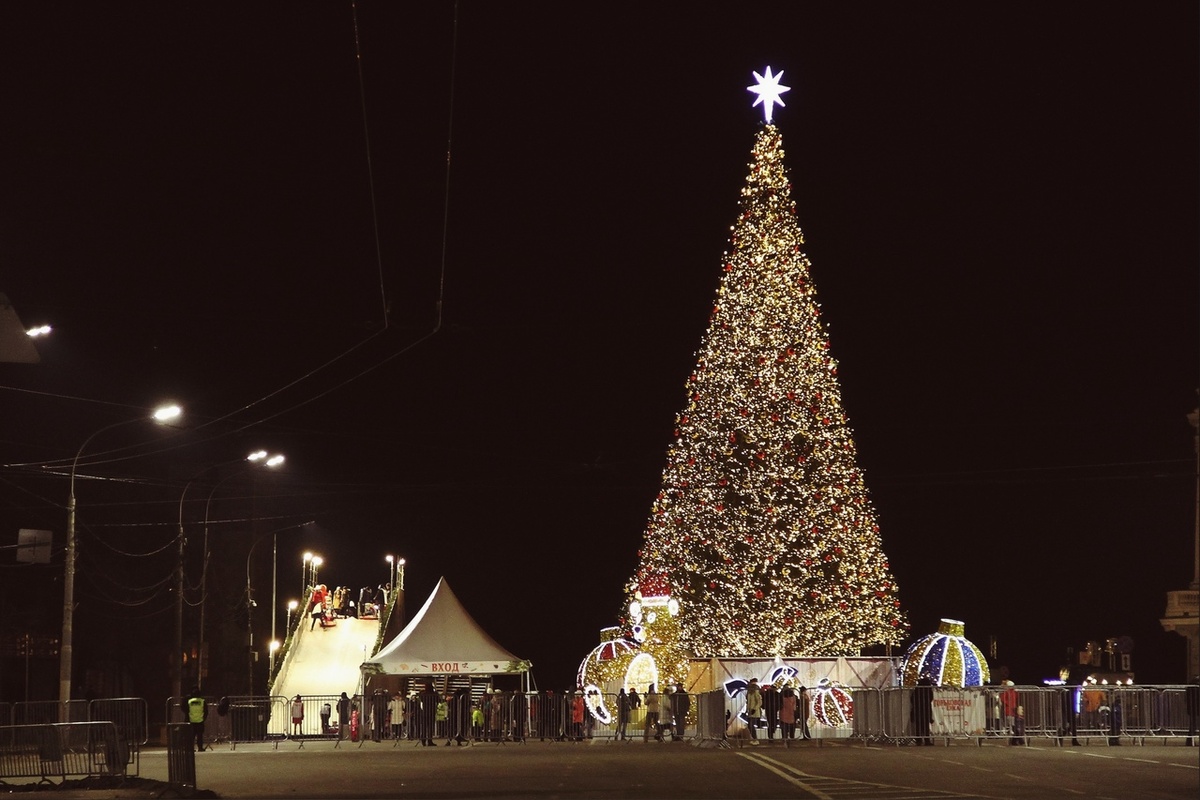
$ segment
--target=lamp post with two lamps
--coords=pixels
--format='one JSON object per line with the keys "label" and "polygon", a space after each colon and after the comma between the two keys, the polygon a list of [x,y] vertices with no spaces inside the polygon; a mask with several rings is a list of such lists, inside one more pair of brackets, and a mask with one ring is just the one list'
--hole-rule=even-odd
{"label": "lamp post with two lamps", "polygon": [[[204,538],[202,559],[198,657],[196,687],[200,688],[203,681],[206,627],[207,573],[209,557],[209,525],[211,505],[218,488],[232,478],[242,474],[252,466],[264,466],[272,469],[285,462],[285,456],[278,454],[273,455],[264,450],[256,450],[240,460],[247,462],[246,467],[227,474],[212,486],[205,504],[204,525]],[[177,656],[182,658],[181,623],[182,606],[180,606],[177,639]],[[183,498],[181,495],[180,522],[180,564],[182,565],[183,537],[182,514]],[[179,598],[182,602],[182,566],[180,572]],[[173,688],[177,697],[181,689],[177,683]],[[188,491],[185,485],[184,494]]]}
{"label": "lamp post with two lamps", "polygon": [[[252,543],[247,554],[246,569],[246,595],[245,600],[247,615],[247,633],[248,675],[247,694],[254,694],[253,678],[255,655],[253,633],[253,610],[257,605],[253,598],[253,593],[251,577],[251,563],[254,550],[257,545],[269,536],[273,538],[273,546],[277,548],[277,537],[278,533],[302,528],[312,524],[311,520],[299,524],[281,527],[263,534]],[[274,631],[275,619],[274,596],[272,602],[272,630]],[[276,646],[270,649],[272,660],[271,664],[273,670],[273,656]],[[273,574],[272,585],[274,593],[276,584],[275,575]],[[277,571],[277,562],[273,561],[273,573]]]}
{"label": "lamp post with two lamps", "polygon": [[277,651],[281,649],[291,636],[292,621],[292,614],[299,608],[299,601],[293,599],[288,601],[285,612],[285,625],[283,642],[276,638],[273,631],[271,642],[269,646],[271,658],[270,657],[269,671],[272,676],[275,672],[275,659]]}
{"label": "lamp post with two lamps", "polygon": [[[178,553],[176,577],[176,609],[175,652],[171,662],[172,678],[172,697],[182,700],[183,648],[183,612],[184,604],[185,548],[186,540],[183,516],[186,494],[191,485],[204,474],[210,470],[240,461],[274,467],[285,461],[283,455],[270,455],[264,450],[257,450],[242,458],[233,459],[206,467],[195,474],[185,484],[180,497],[178,515]],[[204,620],[204,595],[206,579],[208,552],[208,509],[216,489],[228,479],[243,472],[239,470],[224,477],[213,486],[205,510],[205,535],[201,584],[202,588],[199,653],[202,660]],[[196,684],[200,684],[202,673],[202,662],[198,666]]]}
{"label": "lamp post with two lamps", "polygon": [[[86,438],[75,455],[70,472],[64,577],[63,621],[60,647],[59,698],[61,703],[66,704],[71,698],[73,639],[74,588],[76,561],[76,507],[75,480],[79,461],[87,445],[99,434],[120,426],[142,421],[142,416],[134,419],[117,422],[99,429]],[[152,417],[156,422],[165,423],[177,418],[183,413],[178,405],[167,405],[154,410]]]}
{"label": "lamp post with two lamps", "polygon": [[308,581],[310,566],[313,556],[312,552],[305,552],[303,555],[301,591],[301,598],[306,600],[307,596]]}

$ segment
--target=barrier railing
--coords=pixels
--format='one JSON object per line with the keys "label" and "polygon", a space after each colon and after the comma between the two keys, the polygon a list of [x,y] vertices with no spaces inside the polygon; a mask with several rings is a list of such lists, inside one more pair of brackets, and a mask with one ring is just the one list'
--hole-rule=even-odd
{"label": "barrier railing", "polygon": [[981,745],[990,742],[1025,745],[1038,738],[1050,740],[1057,744],[1087,744],[1096,739],[1112,745],[1187,737],[1195,739],[1200,707],[1188,715],[1187,686],[1112,686],[1090,685],[1079,687],[996,686],[955,688],[932,687],[925,701],[915,688],[853,689],[855,738],[908,745],[926,737],[940,741],[969,740]]}
{"label": "barrier railing", "polygon": [[[727,746],[750,741],[743,697],[727,697],[722,690],[688,695],[690,709],[677,726],[669,694],[661,696],[659,724],[648,728],[645,702],[622,717],[617,695],[586,697],[585,710],[580,718],[574,692],[486,692],[482,686],[470,686],[464,693],[409,695],[398,708],[391,697],[348,697],[348,714],[339,713],[339,695],[313,695],[301,698],[303,717],[298,727],[292,722],[293,698],[273,696],[234,696],[210,699],[205,734],[206,743],[271,743],[331,740],[377,741],[475,744],[538,741],[565,742],[614,742],[656,738],[686,739],[702,746]],[[867,742],[910,744],[927,739],[943,744],[954,742],[1028,744],[1041,738],[1057,745],[1166,742],[1184,739],[1200,743],[1200,686],[1095,686],[1080,687],[998,686],[959,688],[932,687],[928,696],[911,687],[846,689],[851,707],[843,720],[817,719],[813,696],[799,713],[793,736],[800,738],[807,724],[814,738],[844,738]],[[120,749],[109,748],[101,762],[107,767],[119,753],[127,771],[137,774],[140,749],[149,739],[148,707],[142,698],[114,698],[60,703],[51,700],[0,705],[0,723],[11,721],[6,729],[105,722],[115,729]],[[764,715],[752,723],[759,742],[770,728]],[[164,718],[170,720],[182,699],[167,698]],[[27,733],[21,752],[32,748]],[[56,766],[45,771],[58,776]]]}
{"label": "barrier railing", "polygon": [[811,691],[790,732],[777,716],[774,725],[763,713],[752,722],[745,717],[744,699],[718,691],[687,695],[690,709],[677,725],[670,693],[661,696],[658,721],[648,726],[645,702],[622,717],[617,695],[586,697],[585,710],[579,715],[575,692],[486,692],[481,686],[454,693],[409,694],[398,708],[390,695],[348,697],[349,714],[339,714],[339,695],[301,696],[299,724],[295,722],[295,698],[272,696],[229,696],[226,716],[214,715],[210,710],[220,704],[211,700],[206,735],[209,742],[299,744],[316,740],[420,744],[503,744],[529,741],[577,742],[685,739],[709,747],[775,739],[786,747],[810,732],[815,739],[844,739],[895,744],[970,742],[1026,745],[1040,738],[1058,744],[1163,741],[1187,736],[1195,720],[1187,714],[1186,686],[1060,687],[990,686],[963,688],[929,687],[927,691],[913,687],[845,689],[848,705],[840,719],[817,715],[818,694]]}
{"label": "barrier railing", "polygon": [[52,783],[51,776],[63,781],[70,776],[118,775],[127,777],[129,762],[126,745],[113,722],[75,722],[0,726],[0,779],[38,777],[44,782]]}

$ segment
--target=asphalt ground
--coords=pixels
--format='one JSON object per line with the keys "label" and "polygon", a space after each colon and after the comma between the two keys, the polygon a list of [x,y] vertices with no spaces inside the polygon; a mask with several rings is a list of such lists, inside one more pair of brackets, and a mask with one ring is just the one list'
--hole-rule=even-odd
{"label": "asphalt ground", "polygon": [[598,798],[672,799],[717,798],[816,798],[824,800],[943,798],[1095,798],[1099,800],[1196,800],[1200,795],[1200,749],[1177,742],[1111,747],[1102,743],[1079,747],[1058,747],[1047,741],[1014,747],[999,743],[923,747],[808,741],[785,747],[779,741],[754,747],[701,747],[685,742],[658,743],[593,741],[582,743],[532,742],[430,748],[387,741],[361,743],[318,741],[273,745],[220,745],[196,755],[196,791],[169,787],[166,748],[152,748],[141,752],[140,779],[125,787],[80,791],[64,786],[51,793],[54,798],[129,798],[197,796],[228,798],[540,798],[570,800]]}

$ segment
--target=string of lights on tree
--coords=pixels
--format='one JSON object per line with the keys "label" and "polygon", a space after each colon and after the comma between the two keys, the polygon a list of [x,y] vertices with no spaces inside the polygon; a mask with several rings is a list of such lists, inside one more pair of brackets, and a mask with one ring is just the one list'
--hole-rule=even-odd
{"label": "string of lights on tree", "polygon": [[[855,443],[842,404],[836,360],[832,357],[791,196],[780,132],[770,121],[770,107],[786,89],[769,70],[755,90],[766,106],[767,122],[758,132],[717,295],[688,385],[686,405],[676,418],[675,435],[639,553],[639,573],[626,585],[627,607],[647,575],[666,582],[681,605],[679,642],[701,657],[853,655],[874,644],[900,644],[909,629],[881,541],[877,517],[857,463]],[[774,80],[775,95],[760,88]]]}

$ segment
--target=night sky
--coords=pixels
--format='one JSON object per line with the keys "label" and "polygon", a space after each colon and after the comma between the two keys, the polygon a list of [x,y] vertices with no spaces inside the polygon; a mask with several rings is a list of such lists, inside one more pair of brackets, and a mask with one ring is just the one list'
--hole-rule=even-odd
{"label": "night sky", "polygon": [[[532,661],[538,685],[565,688],[604,627],[615,623],[721,273],[722,257],[762,113],[746,88],[769,64],[791,88],[775,113],[847,411],[914,640],[951,616],[1019,682],[1040,682],[1090,639],[1131,636],[1139,681],[1183,681],[1184,640],[1159,628],[1167,593],[1192,581],[1196,459],[1188,420],[1200,381],[1198,18],[1196,3],[772,3],[397,3],[363,2],[38,2],[0,8],[0,286],[25,324],[54,324],[37,365],[0,363],[0,545],[15,544],[17,528],[50,528],[62,545],[69,462],[89,435],[171,398],[186,409],[173,435],[130,423],[94,439],[88,454],[130,446],[135,457],[88,467],[79,487],[82,568],[123,575],[134,551],[167,547],[166,560],[137,560],[141,587],[167,575],[181,504],[192,553],[209,486],[229,476],[215,502],[215,550],[232,565],[215,591],[235,614],[250,543],[279,527],[280,603],[297,594],[303,549],[323,554],[322,582],[358,586],[387,580],[386,553],[405,557],[410,614],[444,575],[468,610],[505,648]],[[137,607],[88,577],[78,626],[152,627],[166,642],[173,602],[167,594]],[[284,473],[247,480],[218,467],[259,446],[287,453]],[[42,569],[33,620],[54,629],[61,607],[61,565]],[[257,602],[269,596],[269,544],[254,559]],[[0,551],[3,574],[20,583],[33,570]],[[28,618],[5,613],[4,636],[20,634]]]}

